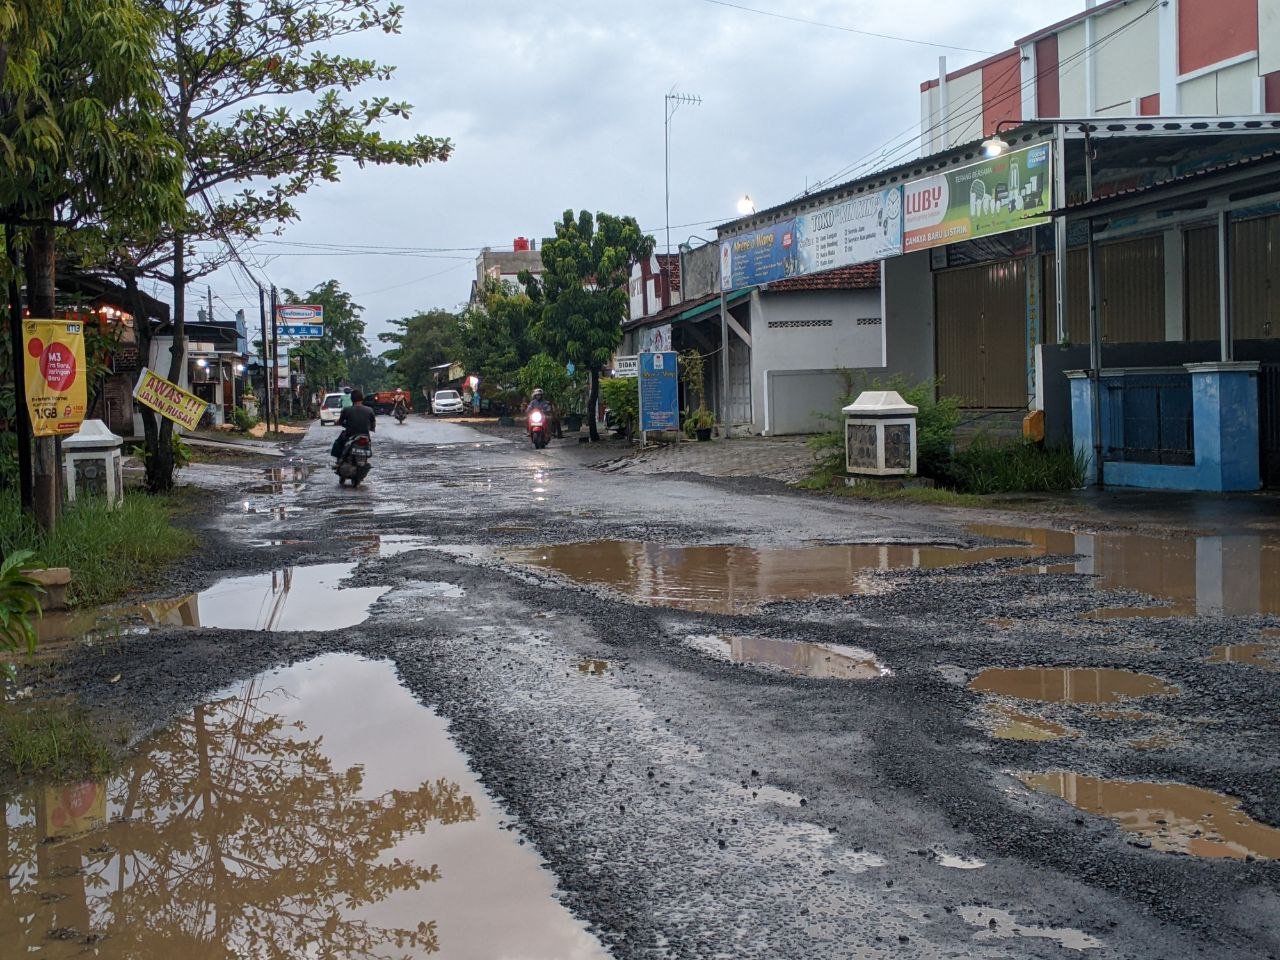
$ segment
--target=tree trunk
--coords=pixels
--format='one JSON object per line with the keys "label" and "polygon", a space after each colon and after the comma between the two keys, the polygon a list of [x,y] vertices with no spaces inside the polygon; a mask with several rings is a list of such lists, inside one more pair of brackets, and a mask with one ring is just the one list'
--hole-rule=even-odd
{"label": "tree trunk", "polygon": [[[172,488],[173,475],[171,442],[161,445],[160,438],[161,425],[154,411],[143,405],[140,409],[144,433],[144,447],[145,487],[149,493],[163,493]],[[138,285],[136,274],[127,270],[122,277],[129,296],[130,309],[134,317],[140,358],[144,366],[149,366],[152,346],[152,329]]]}
{"label": "tree trunk", "polygon": [[[180,385],[185,357],[185,291],[187,279],[185,275],[185,236],[179,232],[174,240],[173,314],[171,320],[172,341],[167,380]],[[174,464],[172,442],[174,423],[166,418],[161,418],[153,440],[151,431],[147,429],[147,489],[155,494],[172,489]],[[147,417],[144,413],[144,430]]]}
{"label": "tree trunk", "polygon": [[16,228],[9,224],[6,228],[5,241],[5,251],[10,272],[8,295],[12,375],[15,394],[15,422],[13,426],[16,434],[19,476],[20,504],[23,512],[31,512],[34,508],[34,492],[32,482],[32,439],[29,415],[26,404],[24,338],[22,334],[22,306],[17,274],[18,260],[15,237]]}
{"label": "tree trunk", "polygon": [[[55,228],[51,219],[41,223],[31,231],[31,242],[26,261],[28,304],[32,318],[53,319],[55,307]],[[51,532],[56,527],[61,505],[61,491],[59,481],[59,461],[57,441],[54,437],[37,437],[34,444],[33,475],[34,510],[37,527],[41,532]]]}
{"label": "tree trunk", "polygon": [[594,443],[600,441],[597,424],[597,413],[599,398],[599,369],[593,366],[590,371],[590,385],[587,414],[590,441]]}

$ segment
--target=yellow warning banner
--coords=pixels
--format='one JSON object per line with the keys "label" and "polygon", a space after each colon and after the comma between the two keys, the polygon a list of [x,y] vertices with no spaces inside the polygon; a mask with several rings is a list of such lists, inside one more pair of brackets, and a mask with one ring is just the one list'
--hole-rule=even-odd
{"label": "yellow warning banner", "polygon": [[64,436],[76,433],[84,420],[87,403],[87,373],[83,324],[64,320],[30,319],[23,321],[26,400],[34,437]]}
{"label": "yellow warning banner", "polygon": [[156,374],[148,368],[143,368],[133,394],[136,401],[185,428],[194,432],[207,409],[206,401]]}

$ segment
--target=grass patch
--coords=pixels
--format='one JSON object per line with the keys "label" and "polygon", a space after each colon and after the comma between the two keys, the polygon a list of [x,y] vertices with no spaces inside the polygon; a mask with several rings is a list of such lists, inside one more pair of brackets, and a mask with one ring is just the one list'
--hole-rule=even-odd
{"label": "grass patch", "polygon": [[1000,445],[978,438],[968,449],[955,455],[948,469],[955,487],[965,491],[983,495],[1018,492],[1046,492],[1076,489],[1084,485],[1085,471],[1085,457],[1067,445],[1045,446],[1024,442]]}
{"label": "grass patch", "polygon": [[55,778],[67,778],[105,774],[109,769],[113,758],[110,747],[97,732],[84,709],[64,701],[42,701],[27,704],[0,703],[0,770],[21,777],[33,775]]}
{"label": "grass patch", "polygon": [[990,504],[981,496],[940,487],[903,487],[867,485],[851,487],[845,485],[842,461],[838,469],[827,466],[821,466],[795,486],[803,489],[823,491],[847,498],[881,502],[900,502],[953,507],[978,507]]}
{"label": "grass patch", "polygon": [[73,577],[70,600],[74,604],[95,604],[113,601],[151,582],[160,571],[195,548],[195,536],[172,525],[174,514],[190,506],[190,498],[180,493],[162,496],[130,495],[118,509],[109,509],[104,501],[92,497],[67,506],[56,530],[50,536],[38,536],[32,516],[23,514],[15,490],[0,495],[0,546],[6,554],[23,549],[33,550],[33,565],[71,568]]}

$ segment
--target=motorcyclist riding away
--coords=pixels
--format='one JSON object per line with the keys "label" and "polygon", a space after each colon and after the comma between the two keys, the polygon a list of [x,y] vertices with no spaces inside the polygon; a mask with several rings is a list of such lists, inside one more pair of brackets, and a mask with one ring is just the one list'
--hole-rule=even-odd
{"label": "motorcyclist riding away", "polygon": [[364,398],[361,391],[353,390],[351,394],[352,405],[341,410],[337,423],[343,430],[336,439],[330,453],[336,458],[340,458],[348,442],[354,437],[371,434],[376,428],[376,417],[373,409],[363,403]]}

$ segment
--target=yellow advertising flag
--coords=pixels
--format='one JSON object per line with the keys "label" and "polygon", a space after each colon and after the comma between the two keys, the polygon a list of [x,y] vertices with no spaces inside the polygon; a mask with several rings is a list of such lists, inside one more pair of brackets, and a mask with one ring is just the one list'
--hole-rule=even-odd
{"label": "yellow advertising flag", "polygon": [[143,368],[133,394],[136,401],[189,430],[194,431],[208,408],[206,401],[154,373],[148,368]]}
{"label": "yellow advertising flag", "polygon": [[87,405],[87,370],[83,325],[79,322],[43,319],[23,320],[26,400],[34,437],[64,436],[76,433],[84,419]]}

